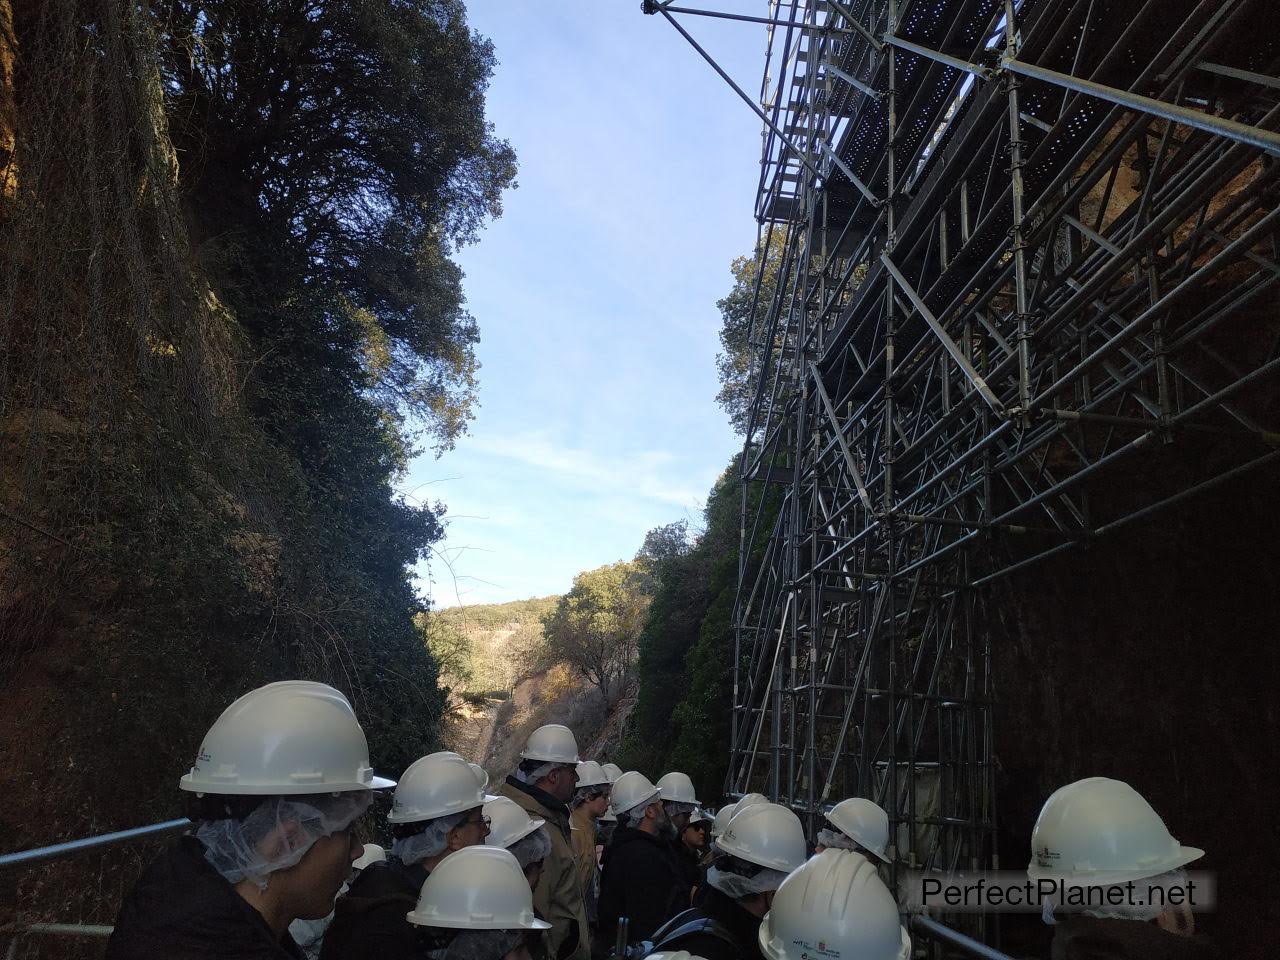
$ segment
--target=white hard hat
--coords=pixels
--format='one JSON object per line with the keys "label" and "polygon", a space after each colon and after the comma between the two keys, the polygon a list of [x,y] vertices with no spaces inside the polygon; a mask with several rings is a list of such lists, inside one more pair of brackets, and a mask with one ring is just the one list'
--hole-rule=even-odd
{"label": "white hard hat", "polygon": [[496,797],[488,793],[488,789],[490,782],[490,778],[488,773],[483,767],[478,764],[472,762],[468,764],[476,778],[486,802]]}
{"label": "white hard hat", "polygon": [[800,820],[791,810],[778,804],[766,803],[751,805],[745,810],[740,810],[732,817],[725,832],[717,841],[720,851],[768,868],[789,872],[804,864],[807,853],[807,844]]}
{"label": "white hard hat", "polygon": [[662,776],[657,782],[656,786],[660,789],[662,800],[697,804],[694,787],[690,778],[685,773],[673,771]]}
{"label": "white hard hat", "polygon": [[737,801],[735,812],[740,812],[755,804],[771,802],[763,794],[757,793],[748,793]]}
{"label": "white hard hat", "polygon": [[579,761],[576,740],[572,732],[568,727],[557,724],[548,724],[539,727],[529,737],[525,749],[520,755],[522,759],[576,765]]}
{"label": "white hard hat", "polygon": [[701,823],[705,823],[709,824],[713,822],[713,817],[705,810],[699,806],[694,809],[690,816],[689,825],[693,825]]}
{"label": "white hard hat", "polygon": [[704,960],[704,958],[690,953],[686,951],[666,951],[648,954],[646,960]]}
{"label": "white hard hat", "polygon": [[[485,801],[494,798],[486,792],[490,781],[489,775],[480,764],[468,762],[482,790],[485,794]],[[461,755],[454,751],[442,750],[427,755],[425,759],[430,759],[440,757],[450,757],[465,760]]]}
{"label": "white hard hat", "polygon": [[458,850],[444,858],[423,884],[417,905],[405,918],[412,924],[451,929],[498,930],[522,929],[547,930],[551,925],[535,917],[529,883],[516,858],[508,850],[484,845],[475,845]]}
{"label": "white hard hat", "polygon": [[826,815],[826,819],[842,833],[884,862],[890,862],[886,852],[889,839],[889,822],[887,813],[879,806],[868,799],[856,797],[847,799],[835,805]]}
{"label": "white hard hat", "polygon": [[613,782],[598,762],[588,760],[580,762],[577,766],[577,784],[579,788],[589,786],[608,785]]}
{"label": "white hard hat", "polygon": [[353,869],[363,869],[376,862],[384,861],[387,857],[383,847],[375,843],[365,843],[362,855],[352,865]]}
{"label": "white hard hat", "polygon": [[759,927],[759,945],[767,960],[797,960],[820,957],[824,960],[909,960],[912,942],[899,922],[898,906],[871,863],[858,852],[829,849],[809,860],[787,877],[775,894],[771,908]]}
{"label": "white hard hat", "polygon": [[395,781],[373,776],[365,735],[346,697],[332,687],[312,681],[282,681],[263,686],[240,697],[223,712],[206,734],[191,770],[179,780],[181,790],[204,794],[227,795],[289,795],[345,792],[392,787]]}
{"label": "white hard hat", "polygon": [[486,845],[503,848],[507,848],[535,831],[546,823],[543,819],[531,817],[519,804],[506,797],[497,797],[485,803],[483,807],[484,814],[490,818],[490,831],[485,840]]}
{"label": "white hard hat", "polygon": [[484,795],[469,764],[457,756],[436,755],[420,758],[406,769],[395,792],[392,809],[387,819],[391,824],[418,822],[467,811],[484,805]]}
{"label": "white hard hat", "polygon": [[611,804],[613,810],[619,813],[626,813],[641,805],[645,805],[660,798],[660,790],[642,774],[636,771],[629,771],[621,775],[612,787]]}
{"label": "white hard hat", "polygon": [[1204,850],[1180,845],[1148,802],[1126,782],[1095,776],[1061,787],[1050,796],[1042,809],[1032,833],[1032,860],[1027,871],[1032,880],[1055,879],[1082,886],[1111,885],[1154,876],[1183,866],[1203,856]]}
{"label": "white hard hat", "polygon": [[710,832],[713,838],[717,838],[722,835],[727,828],[730,820],[736,811],[737,803],[729,803],[724,806],[717,812]]}
{"label": "white hard hat", "polygon": [[608,762],[601,765],[603,770],[609,778],[610,783],[615,782],[622,775],[623,771],[618,765],[611,762]]}

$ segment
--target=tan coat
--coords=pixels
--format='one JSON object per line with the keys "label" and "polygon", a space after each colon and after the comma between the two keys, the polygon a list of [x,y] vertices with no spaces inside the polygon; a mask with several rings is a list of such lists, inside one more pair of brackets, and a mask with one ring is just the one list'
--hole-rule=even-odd
{"label": "tan coat", "polygon": [[587,906],[589,920],[593,912],[591,906],[598,894],[597,878],[600,872],[596,856],[596,822],[588,815],[583,807],[579,807],[571,812],[572,840],[579,871],[580,881]]}
{"label": "tan coat", "polygon": [[544,819],[551,842],[551,851],[544,863],[543,874],[534,893],[534,908],[553,927],[542,937],[547,957],[556,958],[576,922],[578,934],[577,946],[566,960],[590,960],[589,932],[577,858],[575,854],[568,811],[564,804],[556,804],[540,791],[514,781],[509,777],[497,792],[520,805],[530,816]]}

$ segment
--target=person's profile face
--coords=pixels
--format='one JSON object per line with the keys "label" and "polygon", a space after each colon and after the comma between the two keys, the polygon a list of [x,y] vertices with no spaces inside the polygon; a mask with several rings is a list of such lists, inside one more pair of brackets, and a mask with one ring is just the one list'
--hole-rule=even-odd
{"label": "person's profile face", "polygon": [[688,846],[699,849],[705,848],[708,844],[708,831],[705,823],[687,825],[683,835],[683,839]]}
{"label": "person's profile face", "polygon": [[455,844],[458,848],[482,844],[490,831],[490,818],[484,815],[482,808],[477,808],[469,812],[465,820],[450,832],[456,839]]}
{"label": "person's profile face", "polygon": [[554,798],[562,802],[567,802],[573,797],[577,782],[577,775],[575,767],[571,766],[559,767],[552,771],[547,780],[550,789],[548,791]]}
{"label": "person's profile face", "polygon": [[300,919],[321,919],[332,911],[338,891],[351,874],[353,861],[363,854],[363,844],[356,837],[353,829],[349,828],[334,833],[315,842],[297,865],[289,870],[291,886],[297,893],[294,911]]}

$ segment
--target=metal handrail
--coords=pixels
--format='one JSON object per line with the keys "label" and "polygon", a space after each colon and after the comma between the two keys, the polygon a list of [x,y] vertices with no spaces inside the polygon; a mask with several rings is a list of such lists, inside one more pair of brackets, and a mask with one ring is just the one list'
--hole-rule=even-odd
{"label": "metal handrail", "polygon": [[943,941],[961,950],[969,955],[987,960],[1015,960],[1008,955],[977,940],[925,916],[917,914],[911,918],[910,924],[913,929],[922,933],[931,939]]}
{"label": "metal handrail", "polygon": [[23,851],[0,855],[0,870],[19,868],[78,855],[96,849],[137,841],[186,829],[192,822],[186,818],[181,818],[96,836],[78,839]]}

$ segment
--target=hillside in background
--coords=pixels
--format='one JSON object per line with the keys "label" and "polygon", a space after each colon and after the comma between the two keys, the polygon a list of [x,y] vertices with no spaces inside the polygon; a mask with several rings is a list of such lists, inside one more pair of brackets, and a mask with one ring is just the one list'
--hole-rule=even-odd
{"label": "hillside in background", "polygon": [[598,687],[561,656],[561,652],[546,636],[543,619],[552,617],[563,598],[551,596],[505,603],[448,608],[419,615],[416,621],[440,670],[441,680],[448,692],[448,704],[442,726],[442,738],[447,747],[481,763],[496,781],[510,772],[529,733],[544,723],[561,723],[573,729],[583,756],[603,760],[616,756],[623,726],[634,702],[634,684],[629,684],[606,701]]}

